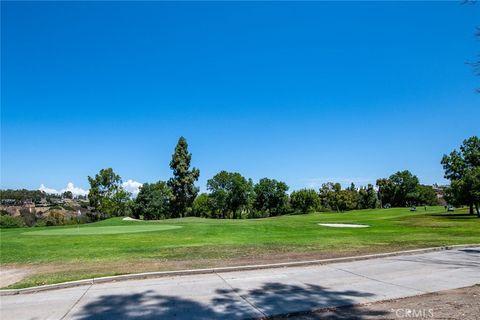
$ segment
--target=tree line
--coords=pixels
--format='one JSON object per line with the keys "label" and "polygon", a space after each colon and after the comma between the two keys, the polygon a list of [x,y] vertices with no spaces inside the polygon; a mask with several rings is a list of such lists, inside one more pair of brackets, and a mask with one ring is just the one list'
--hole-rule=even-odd
{"label": "tree line", "polygon": [[[104,217],[123,215],[127,214],[144,220],[174,218],[188,216],[237,219],[276,216],[289,213],[305,213],[315,211],[336,211],[340,212],[357,209],[415,206],[420,205],[435,205],[439,203],[437,192],[432,186],[420,184],[419,179],[408,170],[396,172],[387,178],[378,179],[375,187],[371,184],[358,188],[353,183],[347,188],[343,189],[339,183],[329,182],[323,184],[319,190],[309,189],[297,190],[288,195],[289,186],[284,182],[268,178],[262,178],[256,183],[236,172],[222,171],[207,181],[207,193],[199,194],[199,188],[195,186],[201,172],[196,168],[190,168],[191,158],[185,138],[180,137],[170,163],[174,175],[167,181],[159,181],[142,185],[136,199],[131,199],[130,194],[122,188],[122,180],[111,168],[102,170],[94,177],[89,177],[90,187],[89,200],[92,207]],[[480,191],[480,143],[478,137],[474,136],[464,141],[459,151],[454,150],[450,155],[445,155],[441,162],[445,170],[445,177],[451,181],[451,185],[445,189],[445,198],[452,205],[469,205],[473,214],[474,207],[479,215]]]}

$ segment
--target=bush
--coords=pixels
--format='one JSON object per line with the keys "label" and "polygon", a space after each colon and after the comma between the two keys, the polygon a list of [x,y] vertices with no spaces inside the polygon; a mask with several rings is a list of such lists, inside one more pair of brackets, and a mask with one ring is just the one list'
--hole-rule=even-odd
{"label": "bush", "polygon": [[302,189],[297,191],[292,192],[290,198],[290,202],[293,210],[305,213],[317,210],[320,204],[319,195],[312,189]]}
{"label": "bush", "polygon": [[62,208],[68,211],[75,211],[75,207],[74,209],[71,205],[66,204],[62,204],[64,205],[61,205],[61,209]]}
{"label": "bush", "polygon": [[252,210],[248,212],[247,218],[251,219],[266,218],[270,216],[269,212],[268,211],[264,211]]}
{"label": "bush", "polygon": [[35,211],[36,210],[31,210],[27,208],[24,208],[20,210],[20,215],[25,225],[30,227],[34,225],[37,221],[37,217]]}
{"label": "bush", "polygon": [[62,212],[58,211],[50,211],[48,215],[45,219],[45,222],[46,226],[50,226],[63,225],[65,224],[65,216]]}
{"label": "bush", "polygon": [[35,223],[34,227],[43,227],[47,226],[46,223],[45,219],[40,219]]}
{"label": "bush", "polygon": [[21,217],[14,217],[7,215],[1,215],[0,218],[0,228],[16,228],[23,227],[26,225]]}

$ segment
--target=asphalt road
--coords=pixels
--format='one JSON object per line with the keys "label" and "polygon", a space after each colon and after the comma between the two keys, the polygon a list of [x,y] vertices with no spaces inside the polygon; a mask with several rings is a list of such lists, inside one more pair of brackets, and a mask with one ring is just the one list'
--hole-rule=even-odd
{"label": "asphalt road", "polygon": [[[327,307],[356,304],[417,295],[432,292],[480,284],[480,247],[475,248],[459,249],[429,253],[314,266],[285,268],[173,277],[99,284],[28,294],[0,297],[0,318],[5,319],[189,319],[236,319],[253,318],[312,310]],[[362,317],[360,308],[358,316]]]}

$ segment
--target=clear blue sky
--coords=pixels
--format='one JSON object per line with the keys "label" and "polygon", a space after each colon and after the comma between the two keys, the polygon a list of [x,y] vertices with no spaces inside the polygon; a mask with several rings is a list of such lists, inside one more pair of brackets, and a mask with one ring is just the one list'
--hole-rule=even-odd
{"label": "clear blue sky", "polygon": [[187,137],[193,156],[193,164],[201,169],[200,185],[204,190],[206,180],[221,170],[237,171],[256,180],[264,176],[285,180],[293,189],[317,185],[328,180],[364,184],[402,169],[409,169],[425,183],[444,182],[440,159],[469,136],[480,133],[480,95],[474,92],[480,81],[465,62],[475,58],[480,42],[474,38],[475,28],[480,22],[480,5],[463,5],[456,1],[438,3],[402,2],[214,3],[93,3],[48,3],[2,2],[1,93],[1,188],[38,188],[41,183],[58,190],[70,182],[87,189],[87,175],[94,175],[100,168],[111,167],[124,178],[144,182],[168,179],[171,173],[168,164],[179,135]]}

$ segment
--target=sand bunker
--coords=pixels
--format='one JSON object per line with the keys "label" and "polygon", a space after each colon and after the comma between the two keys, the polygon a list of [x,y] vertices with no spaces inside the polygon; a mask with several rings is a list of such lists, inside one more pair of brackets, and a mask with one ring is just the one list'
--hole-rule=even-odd
{"label": "sand bunker", "polygon": [[126,217],[121,220],[126,221],[141,221],[143,220],[137,219],[135,219],[130,217]]}
{"label": "sand bunker", "polygon": [[342,228],[365,228],[369,227],[369,225],[357,224],[352,224],[334,223],[319,223],[319,225],[327,227]]}

